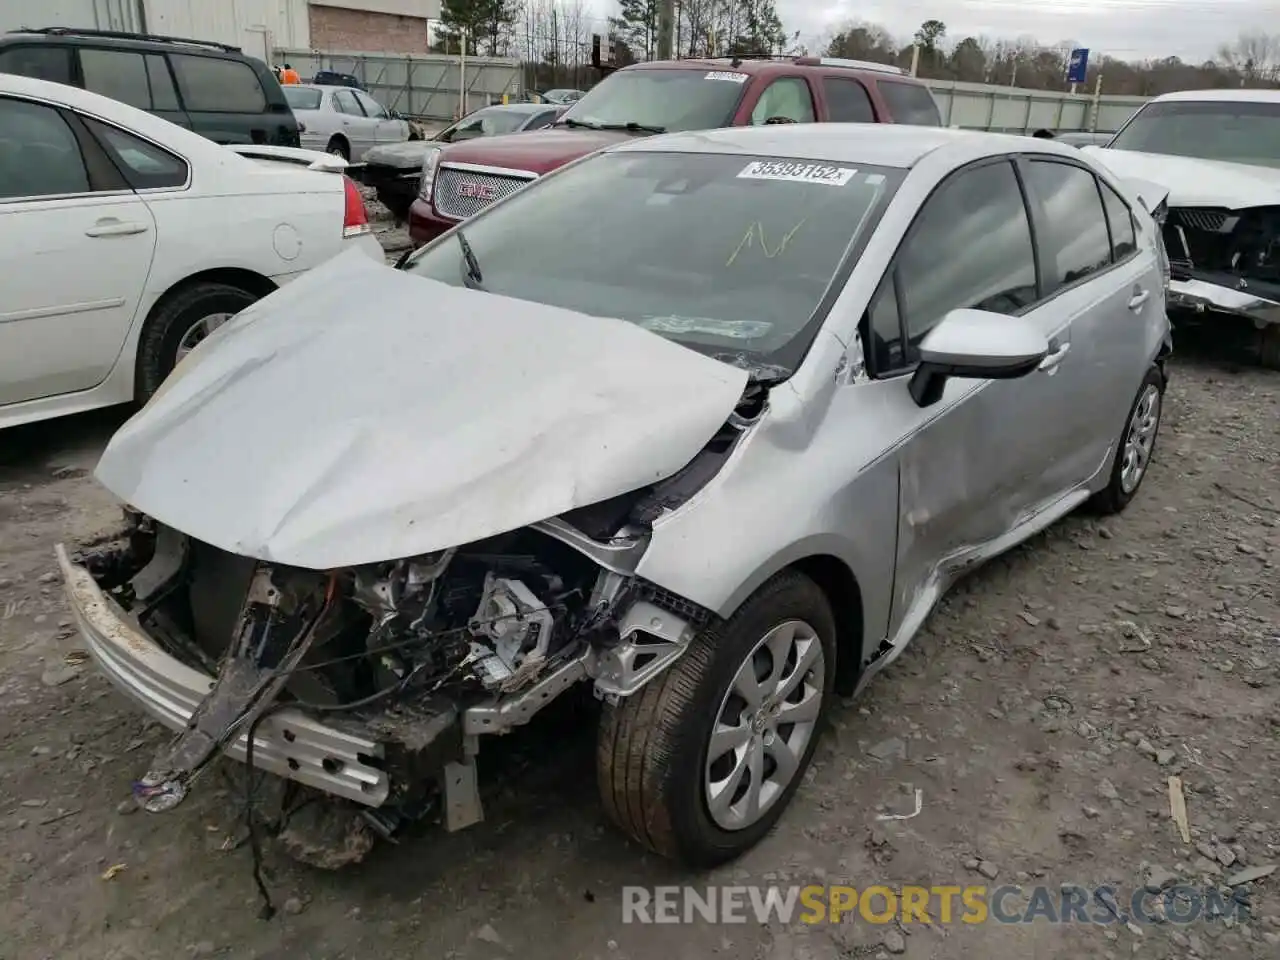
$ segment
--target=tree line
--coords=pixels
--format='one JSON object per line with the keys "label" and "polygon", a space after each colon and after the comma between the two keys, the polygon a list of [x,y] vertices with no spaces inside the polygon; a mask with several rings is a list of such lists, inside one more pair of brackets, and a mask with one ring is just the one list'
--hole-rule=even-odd
{"label": "tree line", "polygon": [[[943,20],[927,19],[910,39],[899,41],[880,25],[855,22],[835,32],[822,51],[828,56],[878,61],[909,69],[918,46],[918,75],[927,78],[1016,86],[1035,89],[1062,90],[1068,86],[1065,77],[1071,50],[1084,45],[1070,40],[1047,47],[1030,36],[1011,40],[965,35],[953,43]],[[1091,57],[1082,89],[1092,91],[1100,75],[1104,94],[1150,96],[1179,90],[1236,87],[1280,87],[1280,36],[1253,31],[1240,34],[1234,42],[1222,45],[1214,58],[1194,64],[1175,56],[1133,62],[1104,55]]]}
{"label": "tree line", "polygon": [[[438,52],[459,53],[465,45],[468,54],[516,57],[524,63],[528,88],[566,87],[587,88],[600,78],[591,64],[592,35],[613,35],[618,66],[656,58],[660,0],[621,0],[620,15],[603,20],[589,11],[582,0],[444,0],[434,47]],[[942,20],[929,19],[909,38],[898,39],[877,23],[853,22],[836,31],[813,51],[829,56],[883,62],[909,69],[915,58],[920,77],[1053,90],[1067,89],[1066,70],[1071,50],[1082,45],[1070,40],[1047,46],[1029,35],[1007,40],[968,35],[954,40]],[[1082,90],[1092,91],[1100,74],[1103,93],[1151,96],[1176,90],[1249,86],[1280,86],[1280,36],[1253,30],[1222,46],[1214,58],[1196,64],[1174,56],[1132,62],[1103,54],[1092,56]],[[774,0],[681,0],[676,6],[674,49],[680,58],[743,54],[803,54],[811,52],[782,22]]]}

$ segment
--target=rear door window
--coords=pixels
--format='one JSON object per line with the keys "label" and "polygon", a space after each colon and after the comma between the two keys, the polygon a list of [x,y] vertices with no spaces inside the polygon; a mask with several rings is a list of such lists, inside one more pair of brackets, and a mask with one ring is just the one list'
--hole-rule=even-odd
{"label": "rear door window", "polygon": [[872,102],[866,88],[856,80],[844,78],[824,77],[823,83],[828,112],[828,121],[833,122],[875,122],[875,117]]}
{"label": "rear door window", "polygon": [[1104,182],[1100,181],[1105,211],[1110,229],[1114,262],[1118,262],[1132,254],[1137,250],[1136,232],[1131,209],[1121,196]]}
{"label": "rear door window", "polygon": [[267,110],[267,99],[255,70],[243,61],[187,54],[169,54],[185,107],[192,112],[260,114]]}
{"label": "rear door window", "polygon": [[1105,269],[1111,262],[1112,254],[1107,222],[1096,178],[1090,171],[1072,164],[1054,161],[1032,160],[1025,165],[1025,179],[1037,216],[1037,240],[1048,272],[1045,278],[1045,296]]}
{"label": "rear door window", "polygon": [[0,50],[0,72],[66,84],[72,84],[72,69],[71,48],[51,45],[27,45],[10,47]]}
{"label": "rear door window", "polygon": [[934,126],[941,126],[941,118],[936,104],[928,88],[919,83],[907,83],[883,80],[877,80],[878,87],[888,106],[894,123]]}
{"label": "rear door window", "polygon": [[153,109],[146,62],[142,54],[129,51],[86,48],[80,48],[79,53],[85,89],[143,110]]}

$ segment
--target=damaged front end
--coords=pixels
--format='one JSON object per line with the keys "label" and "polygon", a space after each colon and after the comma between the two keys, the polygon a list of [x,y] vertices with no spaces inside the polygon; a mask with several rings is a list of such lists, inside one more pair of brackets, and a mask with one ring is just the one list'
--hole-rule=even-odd
{"label": "damaged front end", "polygon": [[1258,328],[1280,323],[1280,207],[1264,206],[1239,209],[1203,206],[1172,206],[1164,220],[1163,237],[1170,261],[1171,276],[1169,306],[1199,313],[1229,314],[1252,321]]}
{"label": "damaged front end", "polygon": [[481,736],[508,733],[581,681],[591,682],[597,698],[629,697],[678,659],[714,614],[634,575],[659,516],[682,505],[718,473],[763,411],[768,391],[751,385],[735,413],[684,469],[659,483],[525,527],[424,555],[324,571],[299,568],[233,554],[130,509],[120,538],[75,557],[59,546],[59,559],[74,613],[96,662],[114,684],[177,734],[157,755],[135,786],[135,798],[150,813],[171,810],[183,801],[221,753],[283,778],[308,796],[339,807],[346,826],[339,856],[332,849],[303,859],[329,868],[361,858],[378,835],[391,838],[406,824],[437,813],[451,831],[483,819],[474,766]]}

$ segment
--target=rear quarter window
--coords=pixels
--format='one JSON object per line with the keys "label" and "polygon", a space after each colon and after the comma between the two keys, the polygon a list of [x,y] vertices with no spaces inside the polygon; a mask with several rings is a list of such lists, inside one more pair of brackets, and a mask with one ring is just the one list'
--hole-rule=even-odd
{"label": "rear quarter window", "polygon": [[267,98],[257,74],[249,64],[238,60],[183,54],[171,54],[170,58],[186,110],[194,112],[257,114],[266,112],[268,104]]}
{"label": "rear quarter window", "polygon": [[72,70],[71,51],[69,47],[25,45],[0,49],[0,73],[7,73],[37,79],[66,84],[72,84]]}
{"label": "rear quarter window", "polygon": [[941,126],[941,118],[936,104],[928,88],[921,84],[879,80],[877,84],[895,123],[934,126]]}

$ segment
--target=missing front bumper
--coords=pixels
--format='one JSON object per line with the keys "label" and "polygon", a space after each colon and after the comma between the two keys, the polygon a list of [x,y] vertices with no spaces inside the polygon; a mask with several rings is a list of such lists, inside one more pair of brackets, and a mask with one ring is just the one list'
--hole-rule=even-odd
{"label": "missing front bumper", "polygon": [[[87,569],[71,561],[64,546],[58,545],[57,555],[72,613],[89,650],[101,671],[121,692],[141,706],[145,712],[176,733],[185,730],[196,709],[212,687],[214,679],[174,658],[148,637],[120,606],[102,592]],[[390,777],[383,768],[384,747],[374,740],[321,724],[296,710],[283,709],[263,720],[255,730],[254,766],[329,794],[373,808],[384,804],[390,793]],[[242,733],[223,751],[237,761],[244,761],[246,738]]]}
{"label": "missing front bumper", "polygon": [[1167,302],[1170,308],[1189,310],[1199,313],[1214,312],[1229,314],[1253,321],[1259,327],[1280,323],[1280,302],[1261,297],[1247,290],[1235,289],[1193,278],[1171,280]]}

